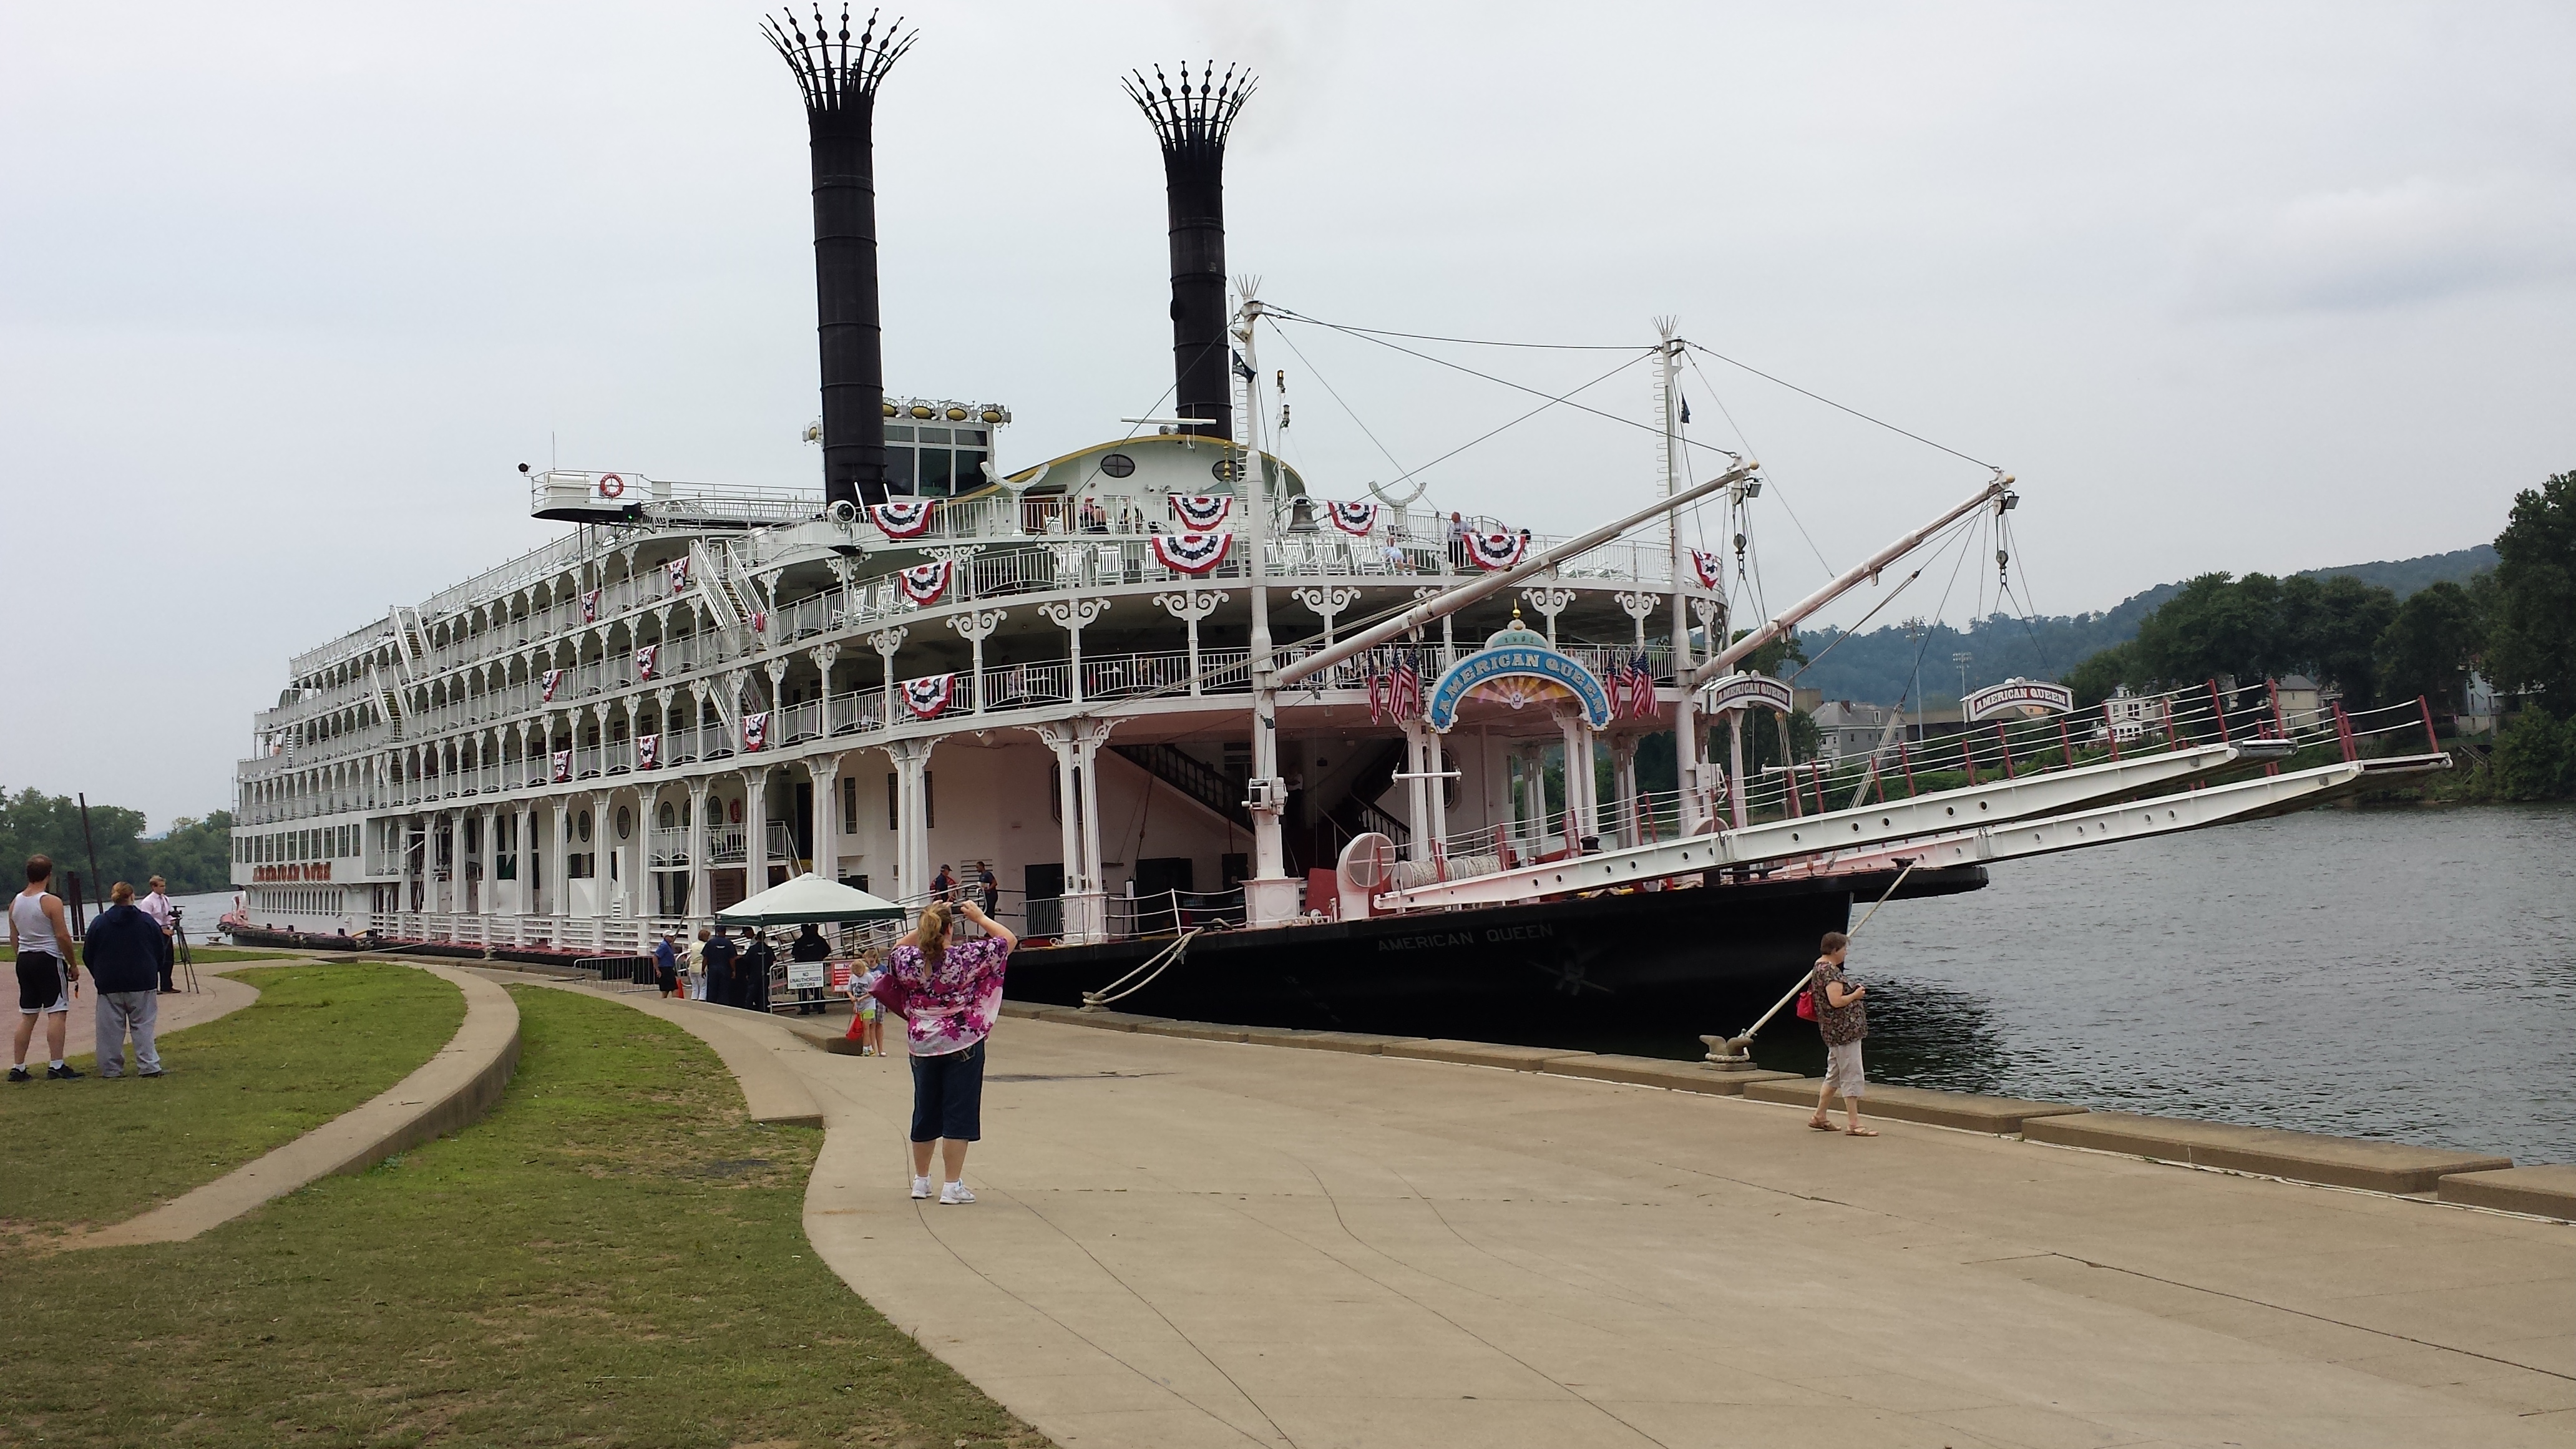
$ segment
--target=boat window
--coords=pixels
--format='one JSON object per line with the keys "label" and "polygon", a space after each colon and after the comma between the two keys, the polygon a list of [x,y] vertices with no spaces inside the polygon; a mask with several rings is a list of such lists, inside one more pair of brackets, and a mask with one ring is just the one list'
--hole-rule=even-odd
{"label": "boat window", "polygon": [[984,452],[961,449],[955,453],[954,479],[959,487],[970,489],[982,483],[982,468],[987,456]]}
{"label": "boat window", "polygon": [[1098,463],[1099,470],[1103,475],[1113,478],[1125,478],[1135,473],[1136,465],[1132,458],[1122,453],[1112,453],[1102,456]]}
{"label": "boat window", "polygon": [[915,431],[909,426],[888,424],[884,429],[885,437],[890,441],[913,441]]}
{"label": "boat window", "polygon": [[887,476],[890,490],[898,495],[912,492],[916,473],[915,461],[916,450],[910,447],[890,446],[887,450]]}
{"label": "boat window", "polygon": [[924,443],[948,444],[952,439],[952,429],[925,427],[918,430],[918,440]]}
{"label": "boat window", "polygon": [[920,496],[949,497],[952,490],[951,465],[952,454],[945,448],[924,448],[919,450],[918,476],[914,489]]}

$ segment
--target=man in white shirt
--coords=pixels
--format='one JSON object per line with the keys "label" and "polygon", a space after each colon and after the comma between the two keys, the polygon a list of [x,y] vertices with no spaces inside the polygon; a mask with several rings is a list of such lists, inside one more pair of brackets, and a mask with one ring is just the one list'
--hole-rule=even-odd
{"label": "man in white shirt", "polygon": [[[176,909],[167,896],[165,879],[156,875],[149,879],[149,893],[134,903],[140,911],[155,921],[166,940],[172,936]],[[174,967],[175,951],[165,950],[162,957],[160,993],[175,994]]]}

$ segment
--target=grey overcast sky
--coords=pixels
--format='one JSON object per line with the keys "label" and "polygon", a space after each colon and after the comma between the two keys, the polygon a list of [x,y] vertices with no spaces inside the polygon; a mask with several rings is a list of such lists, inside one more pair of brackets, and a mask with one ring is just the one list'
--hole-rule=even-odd
{"label": "grey overcast sky", "polygon": [[[2016,472],[2035,605],[2068,613],[2206,569],[2277,571],[2458,548],[2493,536],[2514,491],[2576,464],[2576,10],[2563,5],[1993,5],[927,3],[877,112],[889,387],[1011,405],[1002,458],[1017,467],[1113,434],[1170,382],[1162,204],[1151,137],[1115,82],[1123,67],[1217,56],[1261,74],[1229,160],[1230,261],[1273,301],[1334,322],[1466,337],[1640,345],[1668,312],[1690,339]],[[224,805],[254,708],[275,700],[289,656],[545,541],[512,465],[524,460],[753,484],[812,486],[820,460],[796,435],[817,411],[805,143],[793,85],[744,3],[0,6],[0,578],[12,624],[0,781],[144,808],[155,825]],[[1771,599],[1790,597],[1977,483],[1981,471],[1711,361],[1687,379],[1700,443],[1753,446],[1775,482],[1760,527]],[[1353,496],[1527,411],[1524,396],[1311,327],[1264,343],[1296,410],[1287,450],[1323,496]],[[1539,417],[1426,472],[1434,499],[1551,532],[1596,522],[1655,486],[1648,434],[1569,412]],[[1536,387],[1569,388],[1615,363],[1608,354],[1434,350]],[[1602,410],[1646,420],[1649,382],[1634,368],[1583,395]]]}

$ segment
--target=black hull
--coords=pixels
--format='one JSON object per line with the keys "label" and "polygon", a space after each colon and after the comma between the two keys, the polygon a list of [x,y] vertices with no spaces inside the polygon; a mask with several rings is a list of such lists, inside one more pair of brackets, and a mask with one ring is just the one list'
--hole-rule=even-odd
{"label": "black hull", "polygon": [[[1741,1029],[1813,962],[1822,934],[1846,928],[1854,895],[1874,900],[1896,877],[1890,872],[1829,879],[1801,879],[1546,902],[1267,930],[1202,934],[1173,965],[1114,1008],[1147,1015],[1242,1024],[1500,1040],[1662,1035],[1678,1038]],[[1007,993],[1014,1000],[1071,1006],[1122,977],[1170,943],[1168,937],[1094,945],[1022,948],[1010,962]],[[1953,894],[1985,885],[1982,867],[1916,872],[1905,884],[1905,897]]]}

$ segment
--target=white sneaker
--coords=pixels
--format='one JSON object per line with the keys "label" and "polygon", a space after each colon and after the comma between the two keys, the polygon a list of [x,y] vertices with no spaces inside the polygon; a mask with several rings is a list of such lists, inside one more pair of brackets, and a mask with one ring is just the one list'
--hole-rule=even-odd
{"label": "white sneaker", "polygon": [[926,1199],[932,1196],[933,1179],[926,1176],[917,1176],[912,1179],[911,1197],[915,1199]]}
{"label": "white sneaker", "polygon": [[940,1191],[939,1202],[943,1205],[971,1204],[976,1201],[975,1196],[962,1181],[946,1183]]}

